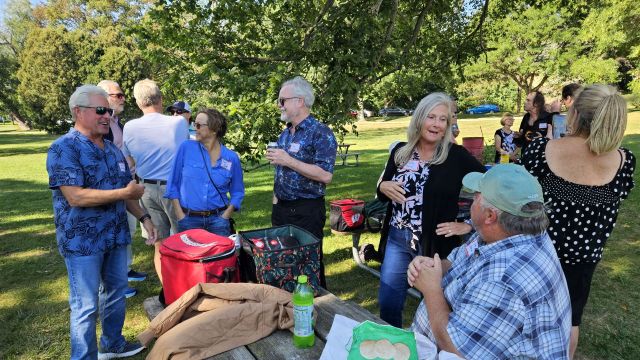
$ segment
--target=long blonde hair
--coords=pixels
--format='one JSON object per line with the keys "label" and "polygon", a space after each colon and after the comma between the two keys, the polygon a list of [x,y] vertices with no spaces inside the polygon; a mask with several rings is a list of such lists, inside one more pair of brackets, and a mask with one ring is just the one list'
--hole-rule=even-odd
{"label": "long blonde hair", "polygon": [[613,86],[597,84],[586,87],[577,97],[572,105],[572,109],[569,113],[568,123],[573,127],[573,135],[586,137],[586,142],[592,152],[599,154],[615,150],[620,146],[626,129],[627,121],[627,105],[625,100],[617,91]]}
{"label": "long blonde hair", "polygon": [[428,94],[420,101],[412,117],[407,130],[407,142],[404,146],[397,150],[394,159],[397,167],[402,167],[411,159],[413,152],[421,138],[421,134],[424,121],[432,110],[439,105],[444,105],[448,108],[447,124],[444,136],[438,143],[432,159],[431,164],[435,165],[443,163],[447,158],[450,146],[450,140],[452,137],[451,125],[452,117],[452,100],[447,94],[439,92]]}

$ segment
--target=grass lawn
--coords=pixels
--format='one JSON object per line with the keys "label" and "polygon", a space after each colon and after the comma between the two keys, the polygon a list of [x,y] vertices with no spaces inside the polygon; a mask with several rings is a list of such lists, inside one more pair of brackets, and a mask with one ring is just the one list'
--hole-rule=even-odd
{"label": "grass lawn", "polygon": [[[12,126],[2,124],[0,130],[0,269],[0,359],[57,359],[69,357],[69,318],[67,276],[63,261],[57,250],[53,224],[51,198],[45,166],[46,150],[55,137],[39,132],[21,132]],[[635,221],[640,202],[640,190],[636,189],[623,205],[616,228],[605,250],[604,258],[596,272],[589,302],[586,308],[578,354],[580,359],[640,359],[640,291],[640,228]],[[392,141],[406,139],[405,131],[409,117],[389,121],[375,120],[357,123],[359,136],[347,135],[345,142],[356,144],[349,151],[360,152],[360,167],[336,167],[333,181],[326,192],[328,200],[351,197],[368,200],[374,197],[376,181],[388,156],[388,146]],[[354,301],[374,313],[378,314],[377,301],[378,279],[357,267],[351,257],[351,237],[331,235],[326,225],[324,247],[329,289],[343,299]],[[269,226],[273,168],[266,166],[245,174],[247,193],[242,213],[236,216],[239,230],[248,230]],[[140,283],[132,283],[140,290],[137,296],[127,300],[127,316],[124,331],[126,338],[132,339],[147,326],[148,322],[142,308],[142,301],[159,290],[158,280],[153,271],[152,249],[144,245],[138,230],[134,240],[134,269],[149,272],[149,279]],[[463,136],[479,136],[483,133],[488,140],[500,125],[498,116],[462,116],[459,123]],[[624,145],[640,155],[640,112],[632,112]],[[418,302],[410,297],[405,312],[405,325],[409,324]],[[363,234],[361,242],[378,243],[378,234]],[[635,173],[636,184],[640,184],[638,172]],[[142,360],[144,353],[134,358]]]}

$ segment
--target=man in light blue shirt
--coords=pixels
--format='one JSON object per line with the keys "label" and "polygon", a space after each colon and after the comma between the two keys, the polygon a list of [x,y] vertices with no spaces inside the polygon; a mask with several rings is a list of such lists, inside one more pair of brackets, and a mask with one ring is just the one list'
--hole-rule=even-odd
{"label": "man in light blue shirt", "polygon": [[463,179],[463,185],[476,193],[470,215],[477,233],[467,242],[453,251],[444,261],[436,254],[434,258],[416,257],[408,267],[408,283],[423,292],[424,298],[415,315],[411,329],[427,336],[441,349],[469,359],[568,359],[571,310],[567,285],[554,248],[546,231],[548,221],[544,208],[542,190],[536,179],[521,166],[513,164],[499,164],[485,173],[469,173]]}
{"label": "man in light blue shirt", "polygon": [[[156,83],[148,79],[137,82],[134,86],[134,95],[137,104],[144,114],[141,118],[135,119],[126,123],[123,130],[123,145],[122,152],[127,158],[131,167],[135,164],[136,175],[140,182],[145,188],[145,192],[141,200],[142,204],[147,210],[158,230],[158,237],[161,241],[177,230],[177,222],[171,201],[163,197],[177,150],[182,143],[188,139],[188,126],[182,117],[178,117],[163,115],[162,94]],[[156,271],[161,282],[162,278],[160,268],[159,242],[156,242],[154,261]]]}

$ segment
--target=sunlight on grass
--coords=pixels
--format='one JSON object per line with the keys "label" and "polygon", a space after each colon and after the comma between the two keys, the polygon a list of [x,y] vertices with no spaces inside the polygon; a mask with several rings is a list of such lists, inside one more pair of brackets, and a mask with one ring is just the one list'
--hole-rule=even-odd
{"label": "sunlight on grass", "polygon": [[37,256],[41,256],[45,255],[49,253],[49,249],[35,249],[31,250],[18,252],[14,252],[6,255],[5,259],[22,259]]}
{"label": "sunlight on grass", "polygon": [[633,265],[632,261],[626,257],[618,257],[611,259],[606,263],[606,267],[609,271],[609,275],[614,278],[622,279],[627,278],[630,274],[631,269]]}

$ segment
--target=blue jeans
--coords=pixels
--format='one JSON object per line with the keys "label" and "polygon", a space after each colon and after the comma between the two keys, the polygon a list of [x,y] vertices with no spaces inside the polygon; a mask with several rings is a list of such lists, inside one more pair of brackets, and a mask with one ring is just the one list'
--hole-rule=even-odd
{"label": "blue jeans", "polygon": [[402,328],[402,313],[409,286],[407,280],[407,272],[409,263],[421,252],[411,250],[410,243],[412,235],[411,229],[401,229],[391,226],[388,236],[385,251],[384,260],[381,269],[379,295],[380,317],[391,325]]}
{"label": "blue jeans", "polygon": [[230,225],[229,220],[216,215],[212,215],[207,217],[187,215],[182,219],[178,221],[178,232],[182,232],[191,229],[203,229],[211,233],[223,236],[230,236]]}
{"label": "blue jeans", "polygon": [[[96,340],[96,323],[99,315],[102,326],[100,345],[104,351],[118,351],[127,344],[122,334],[122,328],[124,323],[126,307],[124,292],[128,285],[127,268],[127,248],[123,246],[101,254],[85,256],[68,257],[64,258],[68,273],[69,281],[69,301],[71,312],[70,317],[71,359],[96,359],[98,350]],[[99,291],[101,284],[103,291]]]}

